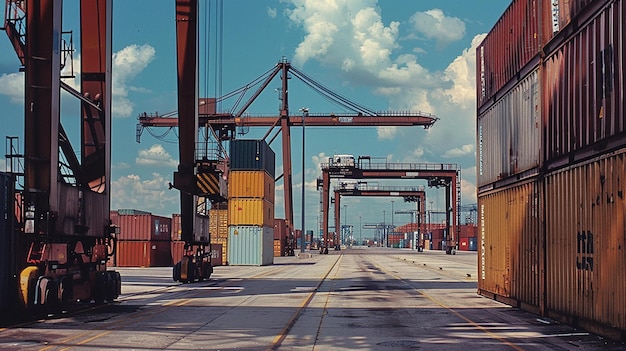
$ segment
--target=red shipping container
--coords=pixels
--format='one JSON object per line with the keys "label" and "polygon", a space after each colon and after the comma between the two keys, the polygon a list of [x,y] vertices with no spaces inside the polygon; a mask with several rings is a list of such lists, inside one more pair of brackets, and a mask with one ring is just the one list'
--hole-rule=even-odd
{"label": "red shipping container", "polygon": [[461,251],[469,251],[469,239],[467,238],[461,238],[459,241],[458,249]]}
{"label": "red shipping container", "polygon": [[147,241],[158,240],[171,241],[171,218],[153,215],[147,212],[132,210],[118,210],[118,215],[111,218],[113,224],[119,226],[119,231],[118,240],[130,240]]}
{"label": "red shipping container", "polygon": [[277,240],[283,240],[287,238],[287,230],[286,221],[285,219],[281,219],[275,218],[274,221],[274,239]]}
{"label": "red shipping container", "polygon": [[118,241],[116,252],[111,261],[114,266],[121,267],[166,267],[172,265],[172,259],[170,245],[170,241]]}

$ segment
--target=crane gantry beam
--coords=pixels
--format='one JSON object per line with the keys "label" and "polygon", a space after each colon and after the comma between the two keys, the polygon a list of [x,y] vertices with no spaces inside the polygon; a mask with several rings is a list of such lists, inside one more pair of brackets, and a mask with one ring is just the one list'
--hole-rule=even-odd
{"label": "crane gantry beam", "polygon": [[[238,111],[225,113],[216,111],[217,102],[226,98],[199,98],[198,105],[199,109],[197,127],[207,127],[211,128],[219,141],[235,138],[235,131],[237,127],[270,127],[264,138],[269,135],[272,129],[276,127],[280,128],[282,136],[282,148],[285,210],[287,233],[293,233],[293,216],[291,148],[290,126],[301,126],[322,126],[338,127],[349,126],[421,126],[429,129],[439,118],[429,113],[403,111],[381,112],[372,111],[341,96],[331,91],[302,72],[293,67],[288,61],[283,59],[268,73],[260,86]],[[334,101],[354,113],[341,113],[315,114],[309,113],[305,116],[291,115],[289,110],[288,87],[289,73],[293,73],[294,76],[319,93]],[[281,106],[278,116],[249,116],[246,111],[260,94],[276,76],[281,76]],[[137,142],[139,142],[143,129],[147,127],[166,127],[171,128],[179,126],[179,117],[143,113],[138,116],[137,135]],[[234,95],[230,92],[226,97]]]}

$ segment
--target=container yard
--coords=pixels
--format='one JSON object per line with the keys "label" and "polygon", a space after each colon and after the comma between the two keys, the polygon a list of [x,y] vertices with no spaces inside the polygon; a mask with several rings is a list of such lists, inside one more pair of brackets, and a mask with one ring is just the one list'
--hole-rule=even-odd
{"label": "container yard", "polygon": [[[623,186],[625,142],[623,88],[624,84],[623,29],[626,7],[623,0],[561,2],[514,1],[477,49],[477,112],[479,244],[478,285],[480,294],[538,314],[619,340],[626,336],[625,273],[626,260],[623,251],[625,243]],[[525,48],[529,51],[513,50],[513,58],[499,54],[506,48]]]}

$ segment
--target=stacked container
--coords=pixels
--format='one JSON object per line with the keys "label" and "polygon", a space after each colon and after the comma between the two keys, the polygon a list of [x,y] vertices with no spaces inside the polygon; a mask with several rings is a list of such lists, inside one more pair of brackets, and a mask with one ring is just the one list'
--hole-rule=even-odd
{"label": "stacked container", "polygon": [[275,154],[264,140],[233,140],[230,144],[230,167],[228,181],[228,248],[227,252],[228,264],[233,265],[267,265],[273,263],[274,251],[274,204],[275,184],[274,180],[275,164]]}
{"label": "stacked container", "polygon": [[[228,224],[226,204],[213,204],[213,208],[209,210],[209,220],[208,229],[211,245],[212,266],[227,265],[226,256],[228,244]],[[174,263],[180,262],[184,253],[184,246],[185,242],[181,240],[181,214],[173,214],[172,219],[171,250]]]}
{"label": "stacked container", "polygon": [[624,25],[626,21],[626,0],[586,0],[558,1],[514,0],[500,20],[477,49],[477,85],[478,205],[479,293],[511,304],[616,339],[626,339],[626,206],[624,178],[626,171],[626,124],[623,86],[626,80]]}
{"label": "stacked container", "polygon": [[147,267],[172,266],[171,241],[171,218],[154,215],[148,212],[129,209],[121,209],[117,211],[111,211],[111,220],[113,224],[119,227],[119,231],[116,252],[111,261],[114,266],[123,267]]}
{"label": "stacked container", "polygon": [[288,237],[287,236],[287,228],[285,219],[278,219],[277,217],[274,221],[274,231],[273,235],[274,239],[274,247],[273,251],[274,253],[274,257],[286,256],[286,246]]}

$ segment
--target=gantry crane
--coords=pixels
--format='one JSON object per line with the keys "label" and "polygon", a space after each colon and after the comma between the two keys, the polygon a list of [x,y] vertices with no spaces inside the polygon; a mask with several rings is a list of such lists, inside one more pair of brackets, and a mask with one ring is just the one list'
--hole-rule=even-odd
{"label": "gantry crane", "polygon": [[[293,207],[292,184],[291,137],[290,126],[329,126],[333,127],[358,126],[421,126],[428,129],[439,119],[435,116],[427,113],[406,111],[400,112],[394,111],[378,112],[369,109],[335,93],[293,66],[284,58],[263,76],[256,79],[263,82],[250,98],[237,111],[220,112],[216,110],[217,103],[233,96],[235,92],[231,93],[219,98],[208,98],[202,99],[195,105],[200,111],[198,120],[194,122],[197,128],[205,127],[212,131],[217,140],[226,140],[236,137],[235,133],[238,127],[246,128],[251,127],[270,127],[263,139],[267,138],[276,126],[282,134],[283,175],[276,178],[284,177],[284,184],[285,214],[288,233],[293,233]],[[290,73],[318,93],[323,95],[352,112],[348,113],[340,113],[314,114],[307,111],[301,115],[292,115],[289,108],[288,83]],[[281,104],[279,115],[274,117],[248,115],[246,112],[255,100],[276,76],[280,76],[281,80],[280,98]],[[179,108],[178,117],[174,115],[165,116],[145,113],[138,116],[137,137],[138,143],[144,129],[149,127],[182,128],[182,112]],[[240,88],[237,92],[244,90]],[[277,134],[270,141],[274,140]]]}
{"label": "gantry crane", "polygon": [[[62,31],[62,2],[54,0],[6,0],[4,28],[25,72],[24,155],[10,154],[8,158],[23,158],[24,171],[10,170],[18,177],[23,177],[23,189],[16,185],[16,225],[13,240],[2,245],[13,245],[14,262],[11,266],[18,290],[17,299],[26,308],[42,308],[46,311],[58,312],[63,304],[68,302],[111,301],[119,296],[121,289],[121,279],[119,273],[107,269],[106,265],[115,248],[114,228],[110,219],[111,129],[111,63],[112,1],[80,0],[81,85],[79,92],[60,79],[74,76],[61,76],[62,67],[72,68],[71,33]],[[63,89],[81,102],[79,159],[61,122],[60,95]]]}

